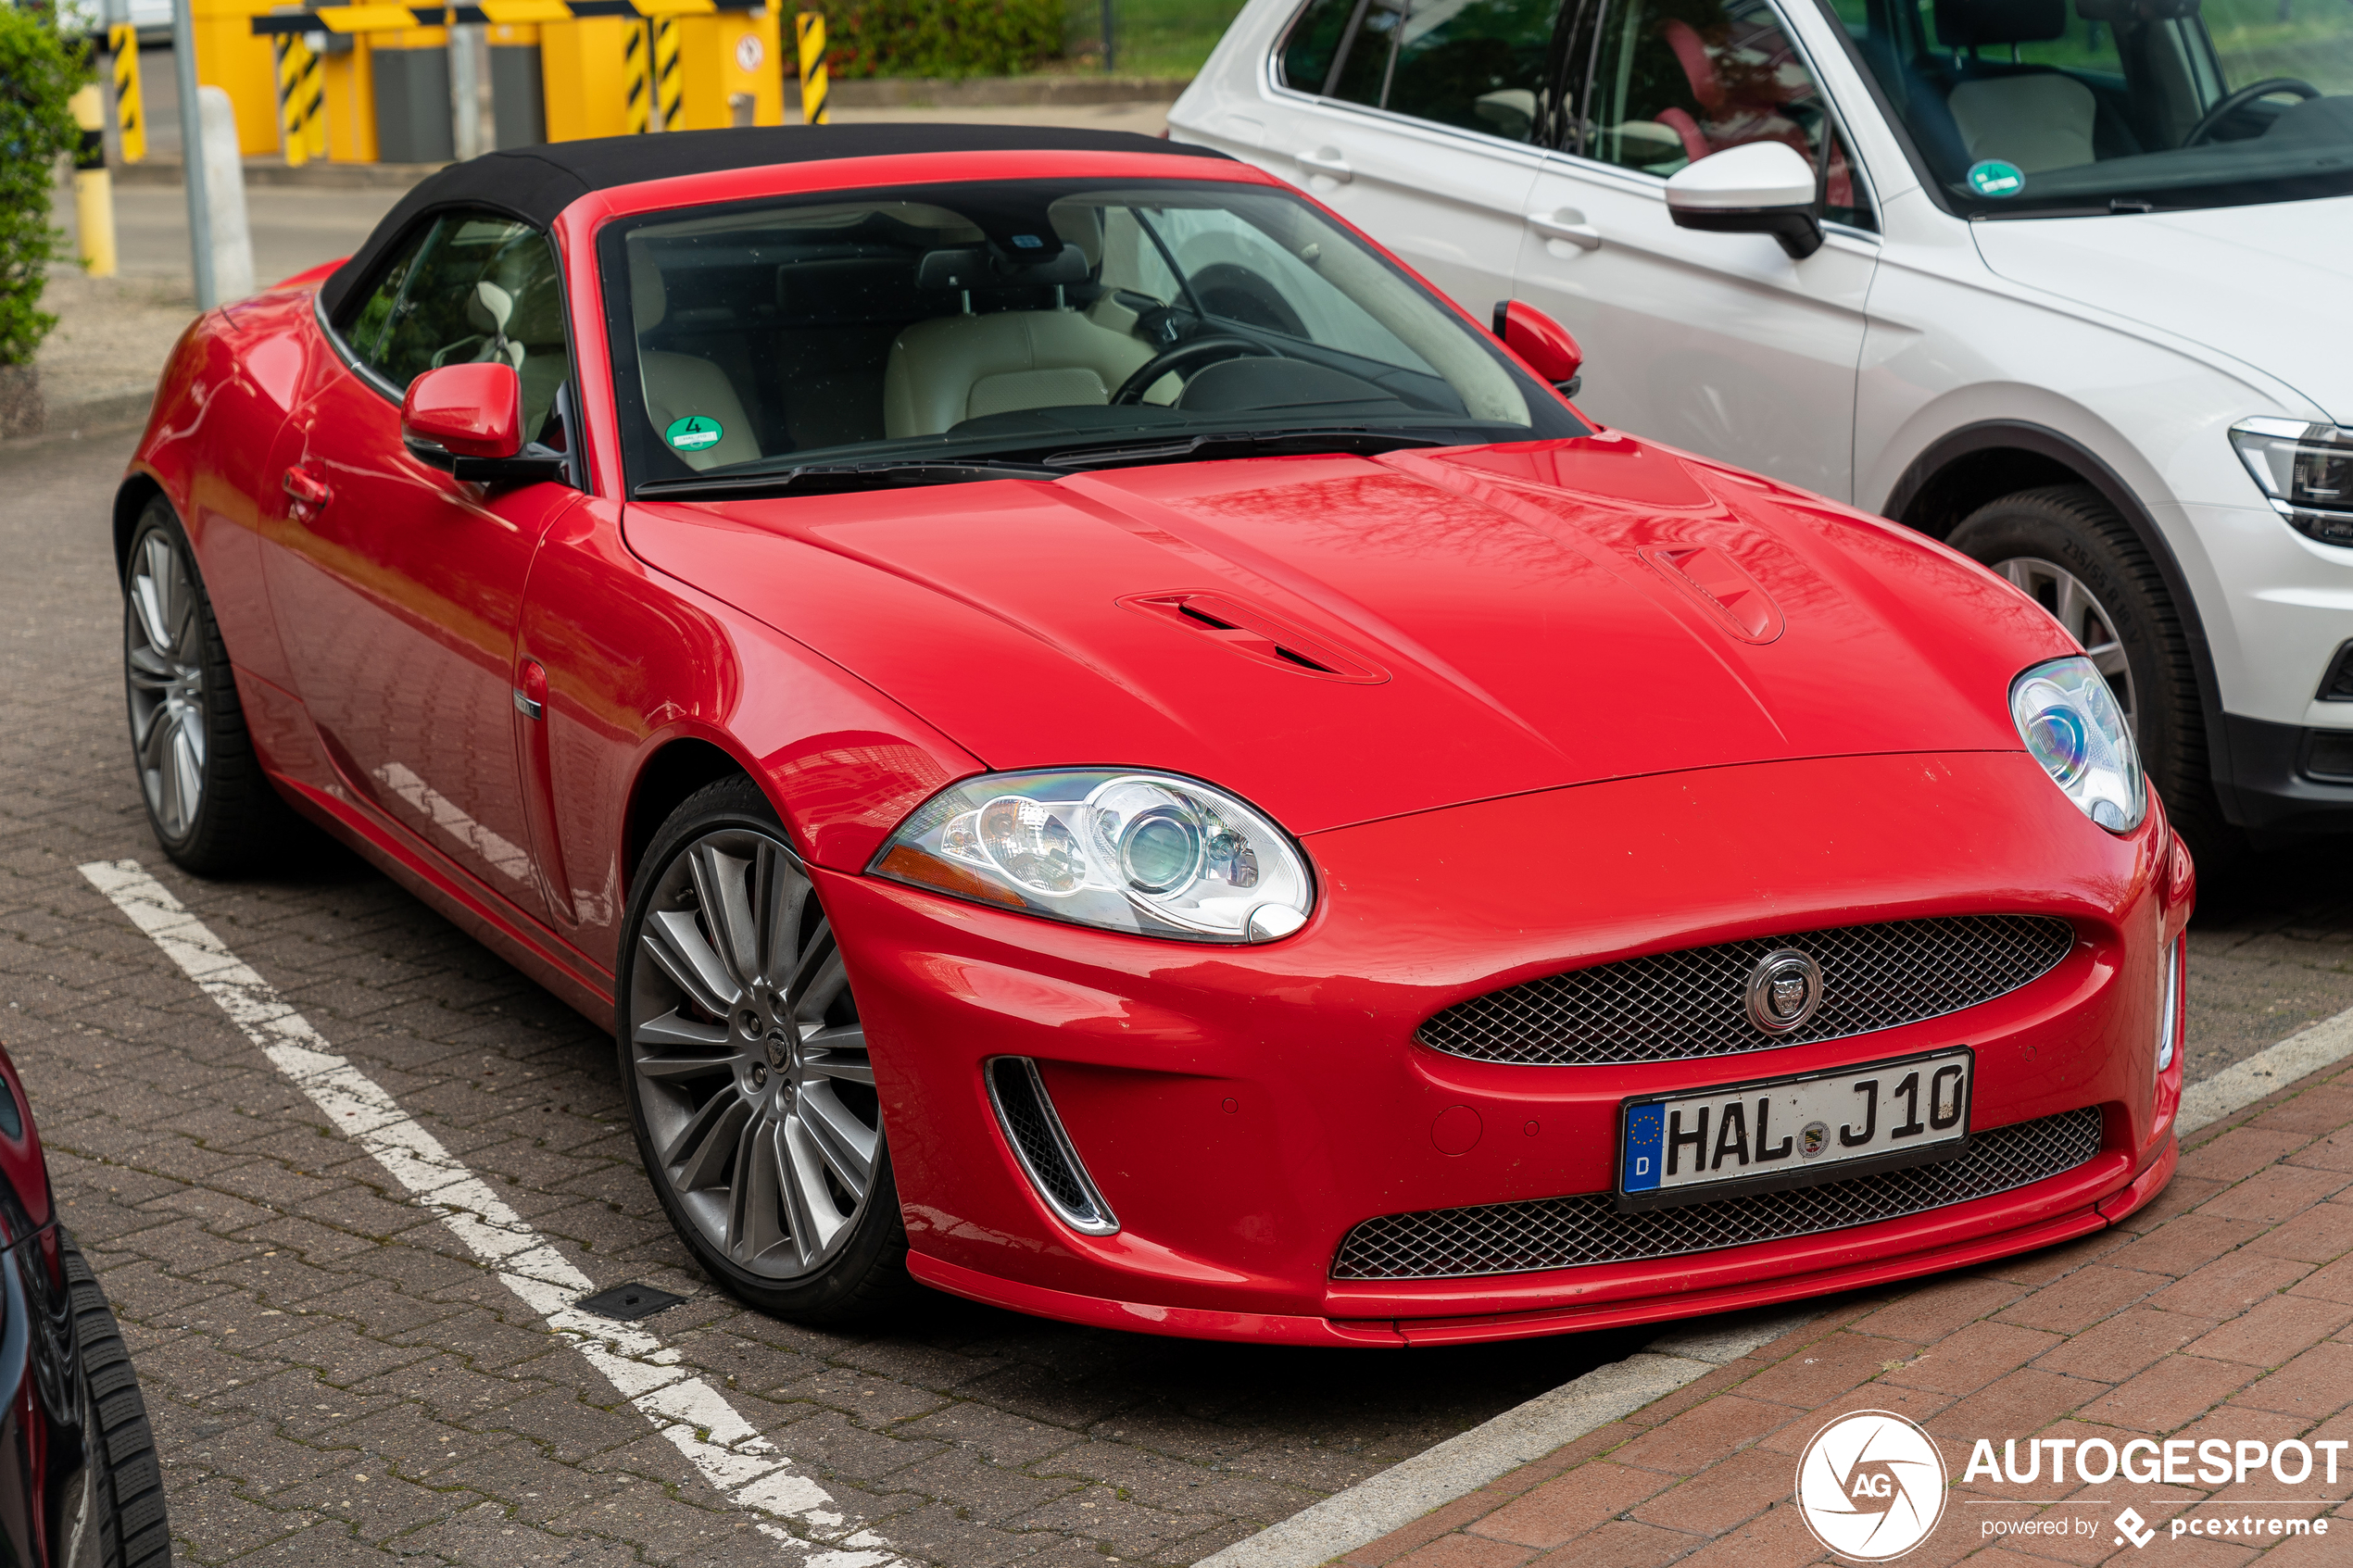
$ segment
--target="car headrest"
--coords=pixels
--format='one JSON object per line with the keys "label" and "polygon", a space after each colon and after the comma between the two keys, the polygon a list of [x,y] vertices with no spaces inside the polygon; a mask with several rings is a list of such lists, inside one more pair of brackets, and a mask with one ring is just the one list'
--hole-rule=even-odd
{"label": "car headrest", "polygon": [[1934,21],[1939,44],[1948,48],[2050,41],[2063,36],[2067,27],[2066,0],[1934,0]]}
{"label": "car headrest", "polygon": [[2202,0],[2076,0],[2076,14],[2087,20],[2117,24],[2185,18],[2198,14]]}

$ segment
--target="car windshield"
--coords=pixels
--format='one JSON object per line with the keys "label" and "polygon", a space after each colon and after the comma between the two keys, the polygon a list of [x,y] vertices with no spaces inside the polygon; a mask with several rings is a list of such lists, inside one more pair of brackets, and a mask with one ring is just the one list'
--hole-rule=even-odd
{"label": "car windshield", "polygon": [[1973,216],[2139,211],[2297,199],[2353,192],[2353,6],[2341,0],[1829,0],[1952,206]]}
{"label": "car windshield", "polygon": [[607,229],[599,242],[625,451],[633,484],[661,490],[792,471],[1045,459],[1078,453],[1159,455],[1284,447],[1483,443],[1583,433],[1566,406],[1420,284],[1292,194],[1253,184],[1200,182],[1105,187],[1070,180],[946,184],[662,213]]}

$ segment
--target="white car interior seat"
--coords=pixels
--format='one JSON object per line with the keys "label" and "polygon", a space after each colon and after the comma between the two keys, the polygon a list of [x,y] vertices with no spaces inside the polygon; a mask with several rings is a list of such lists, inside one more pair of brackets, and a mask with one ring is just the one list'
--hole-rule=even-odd
{"label": "white car interior seat", "polygon": [[1076,309],[1000,311],[928,319],[907,327],[889,347],[884,382],[885,430],[889,438],[941,433],[966,419],[1040,408],[1104,404],[1126,378],[1152,357],[1150,345],[1130,333],[1114,331]]}
{"label": "white car interior seat", "polygon": [[2002,158],[2030,174],[2095,162],[2094,133],[2097,104],[2090,89],[2072,78],[2053,72],[1963,81],[1951,91],[1947,105],[1970,159]]}
{"label": "white car interior seat", "polygon": [[[648,419],[658,438],[675,420],[692,415],[713,420],[721,426],[722,439],[709,447],[675,454],[698,471],[760,458],[762,454],[736,386],[722,367],[698,356],[641,349],[638,356],[642,391]],[[642,257],[633,257],[630,269],[633,317],[639,340],[663,320],[667,309],[666,290],[661,271]]]}

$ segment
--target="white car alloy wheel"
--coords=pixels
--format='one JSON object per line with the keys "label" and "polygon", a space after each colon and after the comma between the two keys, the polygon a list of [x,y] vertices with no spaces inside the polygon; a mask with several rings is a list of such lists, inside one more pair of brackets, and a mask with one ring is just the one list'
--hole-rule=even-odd
{"label": "white car alloy wheel", "polygon": [[2134,685],[2125,648],[2111,615],[2095,594],[2067,568],[2045,558],[2016,557],[1993,563],[1993,569],[2045,608],[2083,646],[2086,656],[2107,681],[2128,724],[2137,727],[2138,712],[2134,698]]}

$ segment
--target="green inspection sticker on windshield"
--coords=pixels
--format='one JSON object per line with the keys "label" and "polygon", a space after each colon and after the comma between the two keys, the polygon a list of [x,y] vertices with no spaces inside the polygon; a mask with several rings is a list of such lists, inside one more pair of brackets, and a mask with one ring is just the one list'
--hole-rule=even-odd
{"label": "green inspection sticker on windshield", "polygon": [[1970,188],[1981,196],[1991,198],[2012,198],[2023,191],[2025,181],[2024,172],[2014,164],[2001,159],[1985,159],[1975,164],[1967,171],[1966,180]]}
{"label": "green inspection sticker on windshield", "polygon": [[705,416],[686,416],[673,421],[664,431],[664,438],[673,449],[683,452],[699,451],[714,445],[722,440],[724,433],[720,422]]}

